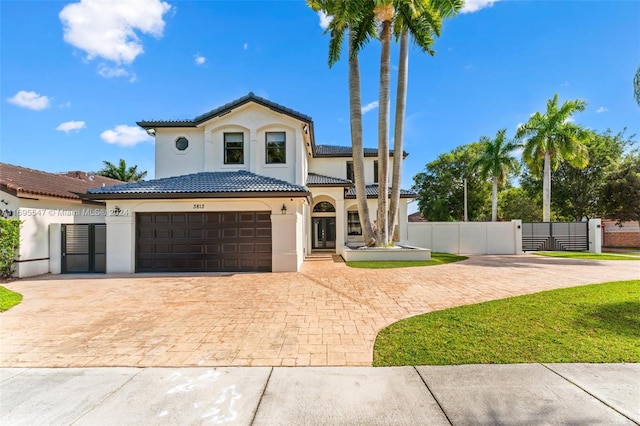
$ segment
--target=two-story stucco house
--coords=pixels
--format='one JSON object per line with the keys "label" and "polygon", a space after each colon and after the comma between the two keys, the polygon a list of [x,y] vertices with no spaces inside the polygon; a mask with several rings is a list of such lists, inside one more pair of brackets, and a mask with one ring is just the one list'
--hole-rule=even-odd
{"label": "two-story stucco house", "polygon": [[[137,123],[155,137],[155,180],[88,190],[87,198],[106,203],[108,211],[120,213],[107,216],[107,273],[117,272],[298,271],[306,255],[316,251],[341,252],[345,244],[358,244],[362,239],[352,179],[353,170],[351,148],[316,144],[314,138],[314,124],[310,117],[251,93],[191,120],[171,121],[144,121]],[[365,175],[372,220],[377,208],[377,149],[365,149]],[[407,200],[416,197],[411,191],[403,191],[398,218],[398,240],[405,241],[407,233]]]}

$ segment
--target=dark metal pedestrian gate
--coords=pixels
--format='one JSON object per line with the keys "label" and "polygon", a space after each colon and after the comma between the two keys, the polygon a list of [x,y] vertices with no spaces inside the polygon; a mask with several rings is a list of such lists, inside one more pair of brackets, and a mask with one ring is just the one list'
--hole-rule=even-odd
{"label": "dark metal pedestrian gate", "polygon": [[585,251],[589,249],[588,230],[588,222],[541,222],[537,223],[522,223],[522,237],[523,251]]}
{"label": "dark metal pedestrian gate", "polygon": [[64,224],[62,227],[62,273],[102,273],[106,272],[106,224]]}

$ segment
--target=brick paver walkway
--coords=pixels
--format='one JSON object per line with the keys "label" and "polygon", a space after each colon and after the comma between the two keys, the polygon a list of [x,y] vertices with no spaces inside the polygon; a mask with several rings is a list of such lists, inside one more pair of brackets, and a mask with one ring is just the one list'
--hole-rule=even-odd
{"label": "brick paver walkway", "polygon": [[432,267],[374,270],[349,268],[337,258],[312,258],[306,261],[300,273],[175,276],[136,275],[122,277],[100,276],[93,277],[49,276],[39,279],[14,281],[3,285],[24,295],[23,303],[0,315],[0,367],[165,366],[267,365],[272,366],[317,365],[371,365],[374,339],[380,329],[402,318],[439,309],[575,285],[640,278],[640,262],[626,261],[598,262],[522,255],[518,256],[475,256],[464,262]]}

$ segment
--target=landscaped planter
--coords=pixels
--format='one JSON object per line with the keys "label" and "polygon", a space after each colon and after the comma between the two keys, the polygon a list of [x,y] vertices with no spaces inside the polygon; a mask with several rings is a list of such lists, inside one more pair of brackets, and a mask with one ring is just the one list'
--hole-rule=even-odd
{"label": "landscaped planter", "polygon": [[352,261],[406,261],[431,260],[431,250],[429,249],[407,246],[398,246],[391,248],[371,248],[361,249],[345,246],[342,255],[345,261],[349,262]]}

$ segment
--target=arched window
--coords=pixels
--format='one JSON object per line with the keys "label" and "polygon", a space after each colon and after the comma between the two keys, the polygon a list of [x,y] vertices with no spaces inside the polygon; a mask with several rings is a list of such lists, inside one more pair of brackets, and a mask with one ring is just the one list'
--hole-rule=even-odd
{"label": "arched window", "polygon": [[329,202],[323,201],[324,202],[320,202],[314,206],[313,212],[324,213],[330,212],[334,212],[336,211],[334,206]]}

